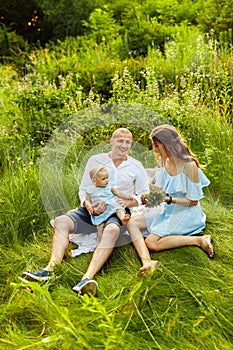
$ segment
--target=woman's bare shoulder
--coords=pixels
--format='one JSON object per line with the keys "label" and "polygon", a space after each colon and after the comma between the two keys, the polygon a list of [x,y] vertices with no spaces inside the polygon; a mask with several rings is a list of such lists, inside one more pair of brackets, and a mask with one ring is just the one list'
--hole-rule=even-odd
{"label": "woman's bare shoulder", "polygon": [[190,180],[194,182],[199,182],[198,172],[198,168],[196,163],[195,161],[192,161],[185,163],[184,170],[184,174],[189,177]]}

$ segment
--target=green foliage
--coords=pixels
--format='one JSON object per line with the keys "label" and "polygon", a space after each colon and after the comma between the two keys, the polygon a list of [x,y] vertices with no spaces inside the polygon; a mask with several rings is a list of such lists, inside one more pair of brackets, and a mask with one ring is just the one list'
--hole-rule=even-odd
{"label": "green foliage", "polygon": [[0,16],[1,20],[1,24],[3,24],[11,31],[15,31],[18,35],[22,36],[25,40],[36,43],[37,40],[40,40],[41,35],[40,31],[41,27],[41,23],[43,16],[43,14],[40,8],[36,2],[36,0],[29,0],[31,1],[23,0],[18,1],[14,0],[10,0],[6,2],[1,0]]}
{"label": "green foliage", "polygon": [[233,6],[231,1],[223,0],[208,0],[203,2],[203,6],[201,10],[197,20],[198,22],[205,32],[210,32],[212,31],[217,39],[221,39],[221,34],[225,32],[226,34],[229,30],[229,36],[228,41],[233,44],[232,32],[233,28],[233,20],[232,16]]}
{"label": "green foliage", "polygon": [[129,21],[127,20],[124,24],[125,29],[124,31],[125,35],[124,37],[126,41],[130,57],[146,56],[148,52],[149,47],[154,46],[159,48],[163,53],[165,43],[172,35],[174,30],[173,27],[168,27],[165,25],[160,24],[156,18],[149,20],[143,16],[138,18],[134,21]]}
{"label": "green foliage", "polygon": [[[71,289],[80,277],[91,259],[91,253],[74,259],[67,258],[58,272],[58,280],[40,286],[32,282],[26,283],[17,279],[24,264],[30,267],[41,264],[42,249],[50,245],[50,236],[27,246],[0,252],[7,266],[1,269],[1,316],[0,347],[18,348],[53,349],[81,348],[92,349],[96,347],[103,349],[164,349],[178,348],[182,350],[189,349],[231,349],[232,314],[231,309],[232,283],[232,266],[230,257],[232,253],[232,236],[228,233],[232,232],[232,212],[223,207],[216,201],[206,198],[203,204],[208,216],[207,233],[214,235],[216,254],[215,260],[210,260],[198,247],[190,247],[152,255],[159,260],[160,265],[153,275],[141,277],[138,271],[140,264],[132,246],[126,245],[115,249],[109,262],[97,276],[99,287],[97,298],[77,296]],[[33,263],[31,257],[35,252],[39,261]]]}
{"label": "green foliage", "polygon": [[1,56],[9,56],[11,53],[11,45],[8,34],[5,28],[4,27],[1,31]]}
{"label": "green foliage", "polygon": [[165,194],[163,193],[153,192],[149,192],[151,193],[146,193],[141,196],[142,204],[145,204],[146,207],[151,207],[158,206],[162,203],[164,202]]}
{"label": "green foliage", "polygon": [[109,10],[108,12],[102,10],[98,8],[93,11],[90,15],[89,19],[89,23],[85,21],[83,21],[84,26],[91,30],[91,37],[93,37],[96,42],[96,43],[100,43],[104,40],[108,41],[118,36],[118,34],[120,27],[112,16],[112,14]]}
{"label": "green foliage", "polygon": [[41,226],[46,216],[42,202],[40,198],[40,190],[38,180],[38,173],[37,168],[32,161],[26,163],[20,158],[18,157],[12,162],[11,166],[12,170],[7,171],[1,179],[1,188],[0,197],[3,201],[0,208],[1,214],[0,228],[1,230],[1,242],[2,246],[22,244],[31,240],[41,231]]}
{"label": "green foliage", "polygon": [[[150,1],[127,2],[123,0],[93,3],[99,10],[92,13],[91,22],[86,18],[90,31],[86,36],[66,39],[31,52],[23,73],[10,60],[0,66],[0,140],[1,144],[0,213],[1,244],[0,285],[1,296],[0,311],[0,348],[19,349],[127,349],[215,349],[228,350],[232,348],[232,221],[232,153],[233,149],[232,118],[232,48],[223,37],[219,42],[212,35],[204,36],[194,27],[188,27],[184,22],[195,23],[197,10],[203,5],[203,1],[188,2]],[[22,271],[28,269],[34,271],[46,266],[50,255],[52,230],[48,220],[78,205],[77,193],[86,161],[92,154],[109,150],[109,139],[114,129],[120,126],[128,127],[135,137],[131,154],[149,168],[156,165],[148,136],[153,126],[167,122],[178,128],[198,157],[211,183],[201,204],[207,216],[206,233],[212,235],[216,254],[213,260],[195,246],[151,255],[162,263],[152,276],[140,277],[138,256],[130,244],[115,249],[110,259],[96,277],[100,288],[96,299],[78,296],[70,290],[84,274],[92,255],[87,253],[73,260],[67,253],[63,264],[56,269],[57,279],[41,286],[19,280]],[[50,10],[48,17],[65,8],[62,0],[52,10],[53,2],[46,5]],[[164,40],[163,52],[150,42],[153,35]],[[169,41],[163,35],[163,27],[182,20],[183,25],[168,27]],[[5,49],[10,49],[14,35],[6,31]],[[138,46],[145,57],[129,58]],[[123,22],[127,24],[131,36],[119,28]],[[111,22],[115,25],[116,34],[109,27]],[[69,16],[66,31],[72,20]],[[151,25],[158,31],[151,33]]]}
{"label": "green foliage", "polygon": [[4,63],[5,64],[9,63],[10,64],[15,64],[16,59],[17,61],[17,65],[18,67],[22,67],[27,61],[28,51],[29,53],[29,47],[27,43],[23,38],[22,36],[18,35],[14,32],[9,32],[3,25],[3,27],[0,31],[0,62]]}
{"label": "green foliage", "polygon": [[[160,48],[163,51],[165,43],[169,40],[174,30],[174,27],[182,24],[195,25],[199,24],[200,28],[205,32],[213,31],[219,40],[223,33],[227,33],[229,29],[232,31],[232,6],[231,2],[224,0],[219,1],[187,0],[179,1],[165,0],[144,0],[142,1],[136,0],[129,2],[125,1],[99,0],[92,1],[81,0],[69,1],[65,0],[53,1],[44,0],[40,1],[35,0],[28,2],[24,0],[18,1],[10,0],[1,5],[1,23],[5,25],[9,31],[15,32],[31,43],[44,45],[50,41],[64,40],[68,36],[76,37],[85,35],[89,33],[91,37],[95,38],[96,42],[100,43],[102,39],[109,40],[116,39],[118,32],[126,47],[128,46],[128,57],[136,57],[139,55],[146,55],[149,46],[153,45]],[[232,32],[229,36],[225,35],[225,40],[232,43]]]}
{"label": "green foliage", "polygon": [[[39,5],[43,12],[43,16],[42,31],[46,31],[48,27],[51,31],[45,40],[47,43],[50,39],[55,40],[63,40],[69,36],[74,36],[83,35],[85,31],[85,26],[83,25],[83,21],[87,20],[92,12],[98,5],[98,1],[82,0],[69,1],[65,0],[53,1],[44,0],[42,1],[37,1],[38,5]],[[43,34],[46,35],[46,33]]]}

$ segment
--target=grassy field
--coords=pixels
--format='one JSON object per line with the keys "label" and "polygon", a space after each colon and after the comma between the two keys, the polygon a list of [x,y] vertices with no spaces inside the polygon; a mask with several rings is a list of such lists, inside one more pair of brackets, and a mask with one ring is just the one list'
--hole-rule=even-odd
{"label": "grassy field", "polygon": [[140,264],[136,253],[130,243],[116,248],[111,258],[96,278],[99,284],[98,297],[77,296],[71,289],[77,282],[86,268],[91,257],[91,253],[74,258],[66,257],[62,265],[57,268],[57,280],[40,286],[32,282],[24,284],[18,277],[25,268],[38,269],[48,261],[51,236],[51,229],[48,225],[38,238],[29,243],[1,249],[1,255],[5,266],[1,268],[2,282],[1,305],[1,349],[92,349],[96,348],[107,349],[178,349],[232,349],[232,300],[233,296],[232,281],[232,232],[233,226],[232,211],[225,208],[210,197],[206,197],[203,203],[208,219],[206,233],[213,235],[216,257],[211,261],[204,252],[193,246],[152,255],[162,263],[152,276],[141,277],[139,272]]}
{"label": "grassy field", "polygon": [[[233,148],[232,115],[232,49],[225,51],[211,41],[207,42],[195,31],[186,31],[179,34],[173,44],[165,45],[165,56],[159,55],[156,50],[151,50],[143,66],[143,83],[136,81],[125,63],[123,71],[116,71],[111,81],[111,96],[107,105],[98,106],[102,98],[94,89],[84,96],[78,77],[80,72],[69,73],[71,60],[80,59],[77,52],[72,52],[73,42],[70,46],[70,57],[57,48],[50,52],[42,49],[31,55],[31,64],[26,75],[21,76],[11,65],[0,65],[1,140],[0,215],[1,242],[0,285],[0,349],[49,349],[53,350],[94,349],[111,349],[214,350],[233,350],[233,274],[232,270],[233,224],[232,190],[233,170],[232,154]],[[216,253],[213,261],[197,247],[188,247],[151,255],[160,261],[160,266],[151,276],[142,277],[139,272],[140,262],[131,243],[116,247],[111,258],[96,276],[99,286],[97,297],[78,296],[71,290],[85,271],[91,258],[91,252],[72,259],[68,254],[56,271],[57,279],[43,285],[26,283],[19,278],[24,270],[37,270],[46,265],[50,255],[52,232],[49,222],[52,217],[78,205],[77,192],[85,162],[90,155],[108,147],[107,140],[117,125],[127,126],[133,131],[135,143],[132,153],[147,167],[155,166],[150,148],[149,133],[155,124],[165,122],[175,125],[185,137],[202,164],[206,165],[205,172],[211,182],[201,203],[207,216],[206,232],[212,236]],[[112,50],[95,47],[95,51],[82,51],[83,58],[82,67],[88,62],[88,68],[99,56],[103,67]],[[61,61],[67,69],[58,74]]]}

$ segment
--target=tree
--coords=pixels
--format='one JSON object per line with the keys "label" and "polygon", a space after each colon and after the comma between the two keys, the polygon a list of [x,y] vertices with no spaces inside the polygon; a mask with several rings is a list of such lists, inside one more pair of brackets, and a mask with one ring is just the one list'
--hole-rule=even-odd
{"label": "tree", "polygon": [[83,21],[84,26],[91,30],[91,36],[95,39],[97,43],[100,43],[103,39],[106,40],[116,37],[118,34],[120,27],[116,22],[112,15],[112,12],[110,11],[107,12],[103,10],[98,8],[99,9],[96,9],[90,14],[89,21]]}
{"label": "tree", "polygon": [[[227,32],[231,29],[231,35],[233,28],[233,5],[232,1],[226,0],[208,0],[203,2],[203,7],[201,12],[200,12],[197,20],[201,27],[203,31],[208,32],[213,30],[218,39],[222,33]],[[233,39],[232,35],[229,39],[233,44]]]}
{"label": "tree", "polygon": [[98,0],[36,0],[40,6],[43,12],[44,16],[44,23],[45,29],[48,25],[52,30],[52,34],[51,39],[55,40],[58,39],[62,40],[69,36],[74,36],[83,35],[87,28],[83,25],[83,21],[88,19],[91,13],[98,5]]}
{"label": "tree", "polygon": [[37,5],[36,0],[7,0],[9,1],[0,0],[0,19],[2,26],[4,25],[8,30],[13,31],[22,36],[29,42],[35,42],[41,38],[41,23],[43,19],[43,13],[39,6]]}
{"label": "tree", "polygon": [[9,31],[14,31],[18,34],[23,36],[28,42],[35,42],[39,41],[43,44],[49,41],[58,39],[62,40],[69,36],[74,36],[83,35],[87,29],[83,24],[83,20],[87,20],[94,9],[99,6],[98,0],[17,0],[0,0],[0,21],[3,26],[4,24]]}

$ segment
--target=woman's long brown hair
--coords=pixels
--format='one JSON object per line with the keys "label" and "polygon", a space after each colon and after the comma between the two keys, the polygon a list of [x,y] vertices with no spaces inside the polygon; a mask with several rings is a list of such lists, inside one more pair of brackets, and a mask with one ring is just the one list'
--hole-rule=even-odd
{"label": "woman's long brown hair", "polygon": [[190,150],[185,139],[183,139],[176,129],[176,128],[168,124],[164,124],[153,129],[150,136],[152,143],[152,147],[155,153],[156,153],[155,148],[156,143],[159,142],[163,144],[164,145],[171,156],[182,159],[185,162],[195,161],[196,165],[200,168],[202,167],[199,163],[197,158],[194,153]]}

